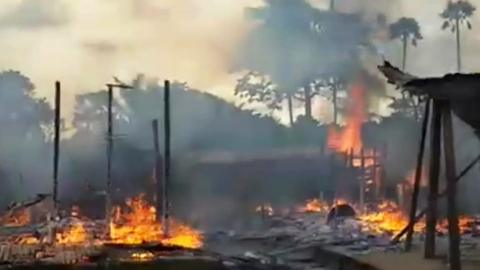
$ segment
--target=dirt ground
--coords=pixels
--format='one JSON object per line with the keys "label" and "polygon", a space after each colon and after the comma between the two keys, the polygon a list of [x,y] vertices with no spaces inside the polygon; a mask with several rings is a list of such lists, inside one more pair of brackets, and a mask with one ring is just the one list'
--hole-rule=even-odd
{"label": "dirt ground", "polygon": [[[373,253],[356,257],[359,260],[366,263],[376,267],[382,270],[406,270],[404,269],[413,270],[448,270],[448,267],[441,258],[432,260],[427,260],[423,259],[422,250],[417,250],[410,253],[400,253],[396,252],[388,253]],[[480,270],[480,261],[476,262],[463,262],[462,269],[465,270]]]}

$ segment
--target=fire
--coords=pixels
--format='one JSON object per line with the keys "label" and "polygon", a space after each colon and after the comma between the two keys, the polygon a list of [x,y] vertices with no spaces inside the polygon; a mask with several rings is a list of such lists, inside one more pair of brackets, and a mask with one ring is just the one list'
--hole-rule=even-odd
{"label": "fire", "polygon": [[145,201],[145,194],[126,200],[126,211],[117,206],[112,214],[112,221],[110,225],[110,238],[113,243],[122,244],[130,244],[132,245],[146,243],[159,243],[167,245],[173,245],[188,248],[199,248],[203,246],[203,238],[201,233],[190,227],[174,220],[170,220],[169,224],[169,235],[165,236],[163,225],[157,221],[155,208]]}
{"label": "fire", "polygon": [[268,216],[272,216],[274,215],[274,211],[273,207],[269,204],[264,204],[256,207],[255,211],[258,213],[264,214]]}
{"label": "fire", "polygon": [[19,243],[17,244],[26,245],[35,245],[40,244],[40,240],[37,238],[33,236],[21,236],[15,241]]}
{"label": "fire", "polygon": [[[408,217],[404,210],[401,209],[396,203],[389,201],[383,201],[377,206],[377,210],[372,212],[366,213],[359,216],[360,222],[361,220],[363,226],[368,230],[374,233],[380,234],[385,233],[396,234],[404,229],[404,228],[408,223]],[[424,222],[419,222],[414,226],[414,231],[419,232],[424,230]]]}
{"label": "fire", "polygon": [[[459,217],[459,225],[460,231],[463,235],[464,234],[473,230],[475,225],[475,218],[474,218],[470,216],[464,216],[464,215]],[[437,226],[437,231],[446,234],[448,233],[448,220],[446,219],[442,219]]]}
{"label": "fire", "polygon": [[131,258],[138,261],[148,261],[154,258],[156,256],[153,253],[149,252],[136,252],[131,255]]}
{"label": "fire", "polygon": [[297,211],[303,213],[326,213],[329,211],[330,207],[327,203],[315,198],[316,199],[311,199],[306,201],[305,205],[303,205],[297,208]]}
{"label": "fire", "polygon": [[364,86],[360,83],[352,87],[347,105],[346,125],[339,131],[333,126],[329,128],[328,133],[327,145],[331,148],[338,152],[349,152],[352,148],[357,154],[363,146],[362,139],[362,135],[361,130],[363,123],[366,118],[366,106],[364,99]]}
{"label": "fire", "polygon": [[339,198],[335,199],[333,204],[334,206],[348,204],[353,205],[349,202],[348,201],[348,200],[342,198]]}
{"label": "fire", "polygon": [[65,232],[56,234],[56,243],[66,245],[76,245],[84,243],[86,243],[88,239],[88,235],[84,227],[83,223],[79,222],[76,222],[68,229]]}
{"label": "fire", "polygon": [[2,225],[5,226],[9,226],[13,227],[20,226],[25,226],[31,223],[31,216],[30,212],[26,209],[22,209],[11,213],[7,213],[2,219]]}

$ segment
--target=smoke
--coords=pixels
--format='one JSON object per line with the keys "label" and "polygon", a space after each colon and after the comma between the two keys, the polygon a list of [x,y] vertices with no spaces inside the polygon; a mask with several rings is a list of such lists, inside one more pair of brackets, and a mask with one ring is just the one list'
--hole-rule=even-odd
{"label": "smoke", "polygon": [[187,81],[194,87],[211,91],[223,97],[230,98],[236,78],[228,72],[228,63],[234,53],[238,41],[248,29],[248,25],[244,19],[243,8],[254,5],[260,1],[212,0],[207,2],[199,0],[136,0],[104,1],[88,0],[80,1],[58,0],[6,0],[0,3],[0,36],[3,41],[0,48],[5,53],[0,56],[0,61],[5,68],[19,69],[30,77],[39,90],[40,95],[52,98],[54,80],[61,80],[65,88],[65,101],[63,105],[65,113],[71,113],[75,94],[100,89],[115,76],[129,78],[141,72],[157,77]]}

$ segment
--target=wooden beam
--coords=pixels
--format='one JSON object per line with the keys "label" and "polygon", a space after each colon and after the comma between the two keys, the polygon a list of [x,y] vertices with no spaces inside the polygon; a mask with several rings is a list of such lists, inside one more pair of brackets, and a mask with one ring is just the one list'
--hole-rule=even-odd
{"label": "wooden beam", "polygon": [[450,270],[461,270],[460,238],[460,234],[458,220],[458,216],[456,198],[456,193],[457,193],[455,180],[456,172],[456,162],[454,144],[454,138],[452,121],[450,103],[446,102],[443,109],[443,116],[442,120],[443,126],[444,150],[445,156],[445,168],[447,183],[447,214],[449,238],[449,254]]}
{"label": "wooden beam", "polygon": [[429,180],[428,209],[426,216],[426,228],[425,241],[424,258],[435,258],[435,242],[438,206],[439,179],[440,167],[441,145],[442,108],[443,104],[439,100],[434,100],[433,103],[431,127],[430,132],[431,137],[430,148],[430,157]]}
{"label": "wooden beam", "polygon": [[[425,145],[429,119],[430,113],[431,100],[429,98],[425,105],[425,111],[422,126],[421,136],[417,158],[416,170],[415,172],[414,187],[410,207],[409,224],[414,224],[412,222],[415,218],[418,203],[418,199],[420,188],[420,184],[422,176]],[[408,230],[405,243],[405,250],[410,252],[412,242],[412,238],[414,230],[414,226],[408,226]]]}

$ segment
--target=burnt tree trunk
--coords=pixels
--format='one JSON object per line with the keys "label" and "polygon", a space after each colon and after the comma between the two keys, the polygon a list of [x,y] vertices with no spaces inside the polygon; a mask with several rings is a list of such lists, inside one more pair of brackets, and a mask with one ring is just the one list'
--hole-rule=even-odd
{"label": "burnt tree trunk", "polygon": [[435,254],[435,237],[436,231],[438,202],[439,182],[441,147],[441,124],[442,108],[443,104],[435,99],[433,103],[431,127],[430,157],[429,180],[429,186],[428,203],[426,217],[426,228],[425,243],[424,258],[434,258]]}
{"label": "burnt tree trunk", "polygon": [[461,65],[462,67],[461,58],[461,53],[460,34],[460,22],[458,18],[457,18],[455,23],[456,37],[456,41],[457,49],[456,47],[457,59],[457,71],[460,72],[461,72]]}
{"label": "burnt tree trunk", "polygon": [[425,106],[425,112],[422,127],[420,143],[417,157],[417,161],[415,175],[414,185],[411,203],[410,205],[409,222],[408,230],[405,243],[405,250],[410,252],[412,242],[412,238],[414,230],[414,221],[417,210],[419,192],[420,190],[420,184],[422,176],[425,145],[427,131],[430,112],[430,105],[431,101],[428,99]]}
{"label": "burnt tree trunk", "polygon": [[402,37],[403,49],[402,68],[402,71],[405,71],[406,67],[407,53],[407,49],[408,45],[407,42],[408,37],[407,35],[403,35]]}
{"label": "burnt tree trunk", "polygon": [[451,113],[449,102],[443,106],[443,119],[442,117],[443,127],[444,148],[445,156],[445,167],[447,183],[447,214],[449,238],[449,261],[451,270],[461,270],[460,251],[460,236],[458,220],[458,216],[456,202],[456,162],[454,146],[454,138]]}
{"label": "burnt tree trunk", "polygon": [[166,237],[169,235],[169,212],[170,208],[169,195],[169,190],[171,171],[171,162],[170,149],[171,143],[170,136],[171,132],[170,127],[170,83],[167,79],[164,83],[164,157],[163,194],[162,199],[163,227],[164,225],[163,231]]}
{"label": "burnt tree trunk", "polygon": [[155,206],[156,210],[156,216],[159,221],[163,213],[162,204],[160,198],[162,198],[162,192],[164,188],[162,178],[163,180],[162,173],[163,175],[161,160],[159,141],[158,124],[158,120],[154,119],[152,122],[153,139],[154,149],[155,166],[154,181],[152,189],[152,200]]}
{"label": "burnt tree trunk", "polygon": [[54,208],[57,215],[58,211],[58,205],[59,207],[58,198],[58,179],[59,157],[59,152],[60,130],[60,111],[61,101],[61,87],[60,82],[57,81],[55,84],[55,103],[54,136],[54,149],[53,172],[53,194]]}

